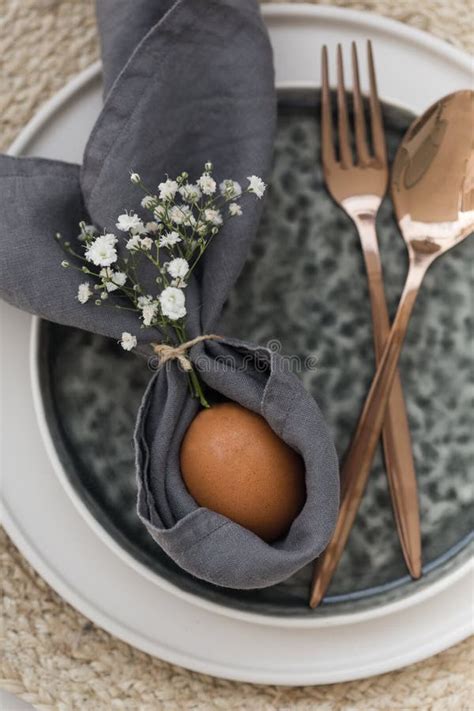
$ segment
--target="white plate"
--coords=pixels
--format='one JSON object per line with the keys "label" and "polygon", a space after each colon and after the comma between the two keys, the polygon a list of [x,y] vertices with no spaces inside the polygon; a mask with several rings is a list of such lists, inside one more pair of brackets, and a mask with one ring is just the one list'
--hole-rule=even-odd
{"label": "white plate", "polygon": [[[410,596],[396,606],[384,609],[382,618],[343,619],[335,628],[331,619],[315,621],[319,629],[283,626],[282,621],[265,619],[267,625],[255,624],[256,615],[244,622],[215,614],[218,606],[200,601],[199,609],[191,596],[179,593],[168,584],[160,587],[122,552],[111,552],[110,540],[97,525],[93,529],[85,522],[82,505],[75,506],[54,474],[34,415],[28,361],[30,317],[1,304],[5,341],[0,377],[1,399],[8,414],[3,427],[2,467],[3,521],[8,533],[41,575],[68,601],[101,626],[129,643],[167,660],[198,671],[246,681],[287,684],[330,683],[384,672],[433,654],[466,637],[471,632],[470,577],[467,565],[427,594]],[[330,8],[296,5],[265,5],[264,10],[274,47],[278,86],[316,86],[319,73],[319,47],[323,41],[331,47],[338,41],[362,40],[369,36],[375,43],[381,97],[418,112],[441,95],[466,86],[470,80],[470,61],[461,53],[424,34],[376,16]],[[82,148],[100,108],[99,65],[94,65],[52,100],[20,135],[10,152],[80,161]],[[406,80],[416,67],[416,85]],[[203,630],[213,646],[203,647]],[[21,439],[28,436],[28,447]]]}

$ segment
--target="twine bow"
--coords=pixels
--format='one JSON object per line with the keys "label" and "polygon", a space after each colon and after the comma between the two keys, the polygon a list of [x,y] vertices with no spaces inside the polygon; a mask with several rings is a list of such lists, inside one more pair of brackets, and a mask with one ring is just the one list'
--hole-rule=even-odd
{"label": "twine bow", "polygon": [[173,360],[177,360],[184,370],[188,372],[193,369],[191,362],[186,352],[195,345],[206,340],[218,340],[222,337],[212,334],[208,334],[199,336],[184,343],[177,345],[173,345],[154,343],[152,345],[154,353],[158,356],[160,362],[159,364],[161,368],[166,362]]}

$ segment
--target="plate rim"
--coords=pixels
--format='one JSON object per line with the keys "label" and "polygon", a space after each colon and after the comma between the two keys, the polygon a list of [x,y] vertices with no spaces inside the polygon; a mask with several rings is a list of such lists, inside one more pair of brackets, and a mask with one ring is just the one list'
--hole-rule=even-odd
{"label": "plate rim", "polygon": [[[178,652],[156,640],[151,641],[124,625],[120,626],[115,619],[98,610],[84,597],[65,583],[59,574],[55,575],[16,525],[2,506],[0,511],[3,526],[17,547],[34,568],[66,602],[95,623],[122,641],[156,657],[190,670],[220,678],[248,683],[293,686],[342,683],[362,679],[396,670],[430,657],[468,638],[473,632],[472,622],[458,625],[447,632],[434,645],[427,642],[423,645],[412,649],[410,653],[399,654],[390,664],[388,668],[376,661],[353,669],[350,673],[339,672],[330,677],[318,678],[318,672],[285,672],[283,679],[278,680],[274,671],[249,673],[247,669],[243,671],[233,668],[229,675],[229,667]],[[15,536],[10,535],[10,530],[15,530]]]}
{"label": "plate rim", "polygon": [[[472,59],[469,53],[423,30],[411,26],[394,19],[368,11],[355,10],[348,8],[326,5],[314,5],[307,3],[265,3],[261,5],[261,11],[264,18],[283,19],[294,17],[304,18],[310,16],[343,22],[351,20],[358,25],[363,25],[391,35],[393,34],[423,46],[436,53],[444,55],[468,73],[472,73]],[[66,83],[63,87],[41,106],[8,148],[7,154],[15,156],[21,153],[54,112],[90,81],[94,79],[101,70],[101,61],[97,60]],[[299,89],[312,88],[319,85],[318,81],[310,82],[306,81],[289,83],[282,81],[276,83],[276,88],[284,89],[288,88]],[[387,96],[386,102],[399,105]]]}
{"label": "plate rim", "polygon": [[423,45],[436,52],[440,52],[469,72],[473,71],[470,53],[430,33],[390,17],[367,10],[357,10],[344,7],[321,4],[316,5],[302,2],[294,3],[289,2],[275,3],[269,3],[261,4],[263,17],[282,18],[286,19],[289,15],[303,18],[313,15],[323,19],[335,20],[345,23],[352,20],[355,24],[370,27],[391,35],[395,34],[399,36]]}
{"label": "plate rim", "polygon": [[[306,15],[325,17],[329,19],[336,17],[357,20],[357,23],[371,24],[371,26],[376,26],[378,30],[392,27],[397,29],[397,34],[408,36],[412,39],[418,38],[429,47],[450,55],[465,68],[467,67],[466,55],[462,51],[448,45],[444,42],[421,31],[406,26],[393,20],[364,12],[324,6],[312,6],[300,4],[267,4],[262,7],[263,16],[272,16],[288,19],[295,15],[302,17]],[[9,154],[13,155],[25,149],[28,144],[57,109],[96,76],[100,69],[100,62],[96,62],[78,75],[67,84],[44,105],[21,132],[10,148]],[[429,651],[426,656],[460,640],[469,634],[469,630],[463,628],[450,642],[439,649]],[[15,525],[10,521],[4,526],[15,543],[21,538],[14,534]],[[332,626],[323,623],[322,617],[317,625],[310,625],[304,617],[305,624],[295,626],[294,621],[299,618],[292,618],[292,627],[302,627],[307,628],[315,626]],[[246,615],[246,621],[255,621],[262,625],[262,618],[257,614],[258,620],[250,620],[256,613]],[[415,661],[420,657],[416,656],[407,661],[403,660],[398,666]],[[265,616],[265,623],[275,626],[275,620],[269,620],[269,616]],[[17,545],[22,551],[28,548],[24,542]],[[288,626],[282,623],[283,619],[277,617],[277,626]],[[53,572],[48,575],[41,574],[50,582]],[[204,669],[197,669],[209,674],[209,665]],[[193,604],[196,605],[197,596],[187,593],[193,597]],[[351,616],[347,623],[353,624],[356,620]],[[61,593],[62,597],[68,600],[70,595]],[[463,575],[473,566],[467,565]],[[255,681],[262,683],[262,674]],[[163,658],[173,661],[169,656],[163,654]],[[81,606],[73,602],[74,606],[81,610]],[[109,625],[98,622],[107,629]],[[84,613],[93,619],[95,615]],[[289,683],[312,683],[307,681]],[[373,673],[381,673],[381,670],[370,672]],[[216,604],[212,603],[214,613]],[[237,617],[234,613],[231,617],[235,619]],[[174,663],[183,664],[179,660]],[[39,568],[43,568],[45,564],[42,564]],[[190,668],[197,668],[186,664]],[[267,683],[276,683],[272,680]],[[26,558],[31,559],[27,553]],[[295,87],[294,82],[290,86]],[[79,499],[75,495],[75,501]],[[7,515],[5,522],[9,520]],[[341,678],[334,681],[342,681]],[[246,680],[248,677],[241,677]],[[59,589],[63,585],[58,585]],[[52,586],[56,587],[53,582]],[[342,614],[339,619],[343,618]],[[227,612],[228,608],[224,608]]]}

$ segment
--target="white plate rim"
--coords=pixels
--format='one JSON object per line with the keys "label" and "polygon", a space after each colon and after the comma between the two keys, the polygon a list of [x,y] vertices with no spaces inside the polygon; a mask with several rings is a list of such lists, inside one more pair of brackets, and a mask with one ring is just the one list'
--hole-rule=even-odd
{"label": "white plate rim", "polygon": [[343,23],[352,22],[357,25],[375,29],[385,34],[396,35],[400,38],[404,38],[428,48],[437,53],[441,53],[448,59],[457,63],[468,71],[472,71],[472,64],[470,55],[463,50],[425,31],[386,16],[365,10],[354,10],[350,8],[320,4],[316,5],[307,3],[265,3],[261,5],[263,17],[269,17],[273,20],[291,17],[306,18],[311,16]]}
{"label": "white plate rim", "polygon": [[43,558],[39,556],[2,505],[2,524],[16,546],[33,567],[60,596],[90,620],[119,639],[151,655],[190,670],[220,678],[258,684],[281,684],[289,686],[298,686],[310,684],[332,684],[361,679],[395,670],[423,660],[468,638],[473,632],[473,623],[460,624],[437,639],[436,646],[429,643],[412,649],[411,653],[405,653],[391,659],[388,668],[386,663],[374,662],[351,668],[351,672],[337,673],[330,677],[318,678],[318,673],[313,671],[305,674],[286,672],[276,678],[273,672],[267,673],[242,671],[235,667],[230,673],[227,666],[192,657],[160,644],[155,639],[151,642],[128,627],[118,625],[115,619],[99,612],[92,605],[64,582],[60,576],[53,573]]}
{"label": "white plate rim", "polygon": [[[279,19],[314,17],[341,22],[351,21],[358,25],[407,39],[436,53],[441,54],[467,72],[472,73],[472,60],[468,53],[426,32],[410,26],[393,19],[370,12],[324,5],[311,5],[307,3],[264,3],[261,8],[264,18]],[[22,130],[9,148],[8,154],[17,155],[23,151],[32,138],[58,108],[99,73],[101,69],[101,61],[96,61],[72,79],[40,108]],[[277,89],[294,88],[312,88],[320,85],[316,78],[314,82],[303,81],[299,83],[294,81],[289,84],[284,81],[277,83]],[[392,103],[390,96],[384,96],[385,101]]]}
{"label": "white plate rim", "polygon": [[[262,7],[264,15],[269,16],[274,12],[275,17],[286,18],[295,14],[302,17],[306,14],[324,16],[330,19],[332,12],[341,19],[343,15],[348,19],[363,21],[372,25],[391,25],[403,34],[407,33],[412,37],[416,35],[423,40],[425,44],[438,49],[448,50],[454,59],[462,64],[464,69],[468,65],[465,55],[461,52],[432,37],[418,30],[413,30],[393,21],[359,12],[318,6],[296,5],[267,5]],[[91,80],[100,70],[100,63],[95,63],[72,81],[41,109],[12,145],[10,151],[12,155],[21,152],[54,112],[77,91]],[[29,548],[27,542],[21,540],[21,534],[16,530],[12,521],[7,514],[4,518],[5,528],[14,541],[26,556],[50,583],[51,575],[45,570],[45,564],[37,559],[33,562],[35,556]],[[245,613],[245,621],[249,621],[280,626],[286,626],[287,620],[265,617],[263,621],[261,616],[250,613]],[[172,660],[168,649],[162,656],[170,661],[202,671],[225,677],[223,673],[209,671],[209,664],[202,670],[176,658]],[[298,624],[298,618],[292,618],[290,626],[300,626],[309,627],[328,626],[327,622],[330,618],[317,620],[317,624],[309,626],[307,620],[303,617],[304,624]],[[446,646],[462,639],[469,634],[469,630],[463,628],[455,632]],[[465,575],[472,566],[468,563],[456,571],[456,576],[452,580],[451,584]],[[62,582],[58,581],[56,586],[53,582],[52,586],[56,589],[68,600],[71,596],[71,591],[63,590]],[[357,621],[353,615],[341,616],[337,619],[342,620],[341,624],[351,624]],[[191,597],[196,605],[196,596],[191,594],[180,591],[181,596]],[[416,654],[414,657],[401,663],[409,663],[419,658]],[[390,609],[382,614],[388,614],[397,608],[390,604]],[[84,613],[94,620],[93,610]],[[98,622],[108,630],[112,624]],[[435,592],[445,589],[448,585],[441,585]],[[210,602],[214,612],[216,607],[222,607]],[[174,585],[167,583],[173,588],[173,592],[177,592]],[[81,610],[81,604],[72,603]],[[364,613],[359,613],[364,616],[360,620],[367,619]],[[425,599],[425,594],[416,601]],[[78,499],[74,496],[75,506]],[[260,675],[255,681],[261,681]],[[85,608],[82,600],[82,610]],[[227,614],[229,608],[224,608]],[[34,334],[34,326],[32,334],[32,339]],[[294,88],[294,82],[290,85]],[[237,617],[233,613],[232,617]],[[370,673],[380,673],[376,671]],[[427,653],[435,653],[431,651]]]}

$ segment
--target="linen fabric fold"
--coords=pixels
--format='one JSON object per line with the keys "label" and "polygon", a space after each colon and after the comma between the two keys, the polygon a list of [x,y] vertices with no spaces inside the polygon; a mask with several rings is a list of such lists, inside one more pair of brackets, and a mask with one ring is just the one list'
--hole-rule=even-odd
{"label": "linen fabric fold", "polygon": [[[272,57],[269,41],[256,0],[207,0],[205,4],[193,1],[97,0],[104,73],[104,105],[87,144],[82,167],[50,160],[0,156],[0,296],[14,305],[44,318],[119,339],[124,330],[136,335],[142,352],[151,352],[150,343],[161,338],[156,329],[140,329],[135,313],[77,301],[81,273],[59,267],[64,255],[54,236],[58,231],[79,251],[78,224],[81,219],[111,233],[118,215],[128,208],[140,213],[140,192],[129,180],[130,169],[138,171],[146,185],[156,185],[166,173],[172,176],[184,170],[197,179],[205,162],[211,159],[216,176],[244,181],[247,175],[267,175],[270,168],[276,113]],[[152,376],[141,405],[135,433],[139,515],[153,537],[176,562],[192,574],[217,585],[245,589],[268,586],[284,579],[324,550],[335,524],[338,502],[338,473],[334,445],[317,405],[294,376],[286,372],[283,359],[266,349],[229,339],[196,344],[189,354],[201,378],[212,390],[263,415],[277,434],[302,455],[306,468],[307,501],[285,538],[271,545],[225,517],[198,506],[187,491],[179,470],[179,445],[199,405],[190,397],[185,375],[171,362]],[[212,331],[257,231],[261,209],[243,197],[243,216],[226,223],[203,257],[186,290],[188,337]],[[235,366],[223,368],[222,357]],[[245,355],[247,368],[238,367]]]}
{"label": "linen fabric fold", "polygon": [[197,506],[184,485],[179,468],[180,443],[198,408],[197,403],[188,397],[182,373],[170,366],[166,380],[158,374],[151,380],[142,402],[135,432],[135,446],[139,475],[138,514],[153,537],[180,566],[195,576],[220,586],[242,589],[262,588],[282,581],[311,561],[324,549],[332,533],[338,506],[338,465],[334,447],[325,421],[317,405],[293,374],[288,372],[288,364],[282,356],[267,349],[233,339],[203,342],[192,349],[191,358],[202,379],[209,387],[241,405],[262,415],[279,437],[302,455],[305,464],[306,502],[284,538],[271,544],[222,515]]}

